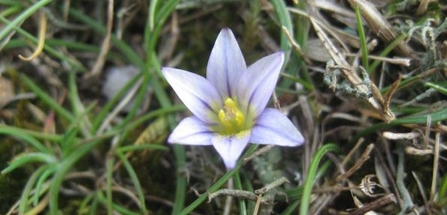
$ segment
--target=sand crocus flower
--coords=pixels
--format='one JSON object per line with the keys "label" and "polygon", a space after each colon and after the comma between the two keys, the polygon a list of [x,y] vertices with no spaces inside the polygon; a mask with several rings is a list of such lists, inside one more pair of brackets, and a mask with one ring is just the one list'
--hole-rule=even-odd
{"label": "sand crocus flower", "polygon": [[194,115],[183,119],[168,138],[168,142],[189,145],[213,145],[222,158],[228,170],[234,168],[239,157],[248,143],[259,144],[272,144],[282,146],[297,146],[302,144],[304,140],[301,134],[287,117],[278,110],[266,107],[275,87],[281,68],[284,62],[284,56],[283,52],[274,53],[259,60],[247,68],[243,55],[231,30],[223,28],[216,40],[209,59],[206,78],[190,72],[173,68],[163,68],[162,72],[169,83],[182,101]]}

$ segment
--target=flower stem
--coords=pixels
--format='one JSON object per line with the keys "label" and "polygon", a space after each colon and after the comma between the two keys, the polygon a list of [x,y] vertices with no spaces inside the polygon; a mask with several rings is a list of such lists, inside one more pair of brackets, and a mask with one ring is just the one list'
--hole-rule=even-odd
{"label": "flower stem", "polygon": [[[231,206],[233,197],[229,195],[228,195],[226,199],[224,210],[224,211],[223,215],[227,215],[231,214]],[[232,189],[230,190],[234,189],[234,181],[232,176],[227,182],[227,189]]]}

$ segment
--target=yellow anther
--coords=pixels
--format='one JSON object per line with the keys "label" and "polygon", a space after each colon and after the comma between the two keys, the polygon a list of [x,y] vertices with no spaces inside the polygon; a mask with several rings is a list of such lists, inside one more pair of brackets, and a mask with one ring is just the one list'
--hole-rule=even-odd
{"label": "yellow anther", "polygon": [[244,114],[240,111],[238,110],[234,119],[237,123],[237,124],[241,125],[244,124],[245,120],[245,118]]}
{"label": "yellow anther", "polygon": [[236,103],[230,98],[227,98],[224,103],[225,108],[231,109],[235,110],[234,109],[238,110]]}
{"label": "yellow anther", "polygon": [[230,124],[226,114],[224,110],[222,108],[219,112],[218,117],[219,115],[219,119],[222,124],[227,127],[232,125]]}
{"label": "yellow anther", "polygon": [[218,117],[221,124],[219,131],[220,132],[224,134],[235,134],[245,130],[244,125],[245,127],[245,121],[246,119],[244,114],[239,110],[238,106],[235,101],[230,98],[227,98],[224,103],[224,107],[218,112]]}

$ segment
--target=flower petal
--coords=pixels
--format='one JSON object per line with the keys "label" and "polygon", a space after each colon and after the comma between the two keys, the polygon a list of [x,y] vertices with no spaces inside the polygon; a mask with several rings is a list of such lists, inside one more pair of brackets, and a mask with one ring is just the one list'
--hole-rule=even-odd
{"label": "flower petal", "polygon": [[209,81],[202,77],[193,73],[183,70],[172,68],[163,68],[162,71],[165,77],[178,96],[191,112],[201,120],[208,123],[212,123],[217,115],[218,110],[222,107],[222,102],[221,98],[219,94],[215,88]]}
{"label": "flower petal", "polygon": [[209,59],[207,67],[207,78],[217,89],[221,95],[223,100],[231,97],[235,92],[235,88],[239,79],[240,75],[246,72],[247,68],[244,58],[235,37],[230,29],[224,28],[219,34],[216,40]]}
{"label": "flower petal", "polygon": [[209,128],[205,123],[195,116],[184,118],[173,131],[169,137],[168,140],[169,143],[175,143],[189,145],[212,145],[211,137],[215,135]]}
{"label": "flower petal", "polygon": [[250,138],[250,132],[244,132],[236,135],[230,136],[215,135],[212,139],[213,145],[222,158],[224,162],[227,169],[232,169],[235,167],[237,160],[240,156],[247,145]]}
{"label": "flower petal", "polygon": [[270,108],[266,108],[259,117],[257,121],[252,130],[251,138],[249,142],[256,144],[272,144],[282,146],[296,146],[300,145],[304,143],[304,139],[302,135],[287,117],[279,111],[275,109]]}
{"label": "flower petal", "polygon": [[248,108],[249,111],[254,111],[254,119],[263,111],[267,104],[272,94],[278,79],[278,77],[284,62],[284,52],[278,52],[262,58],[249,67],[247,72],[243,74],[239,83],[237,95],[241,104],[242,108]]}

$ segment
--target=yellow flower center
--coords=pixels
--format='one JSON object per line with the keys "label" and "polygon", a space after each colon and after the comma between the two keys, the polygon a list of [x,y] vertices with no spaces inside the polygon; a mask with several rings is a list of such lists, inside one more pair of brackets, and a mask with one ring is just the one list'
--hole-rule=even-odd
{"label": "yellow flower center", "polygon": [[224,135],[233,135],[241,132],[242,131],[246,130],[246,118],[244,114],[240,110],[237,105],[235,101],[230,98],[227,98],[224,103],[224,107],[219,111],[218,116],[220,123],[221,124],[216,127],[216,132],[221,134]]}

